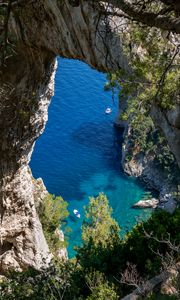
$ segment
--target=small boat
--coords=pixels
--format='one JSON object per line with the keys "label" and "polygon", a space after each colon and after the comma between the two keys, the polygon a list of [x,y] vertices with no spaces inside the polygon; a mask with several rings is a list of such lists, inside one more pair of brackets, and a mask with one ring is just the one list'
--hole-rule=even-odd
{"label": "small boat", "polygon": [[80,212],[79,214],[78,210],[74,209],[73,212],[77,218],[80,218]]}
{"label": "small boat", "polygon": [[105,111],[106,114],[110,114],[112,111],[112,109],[108,107]]}

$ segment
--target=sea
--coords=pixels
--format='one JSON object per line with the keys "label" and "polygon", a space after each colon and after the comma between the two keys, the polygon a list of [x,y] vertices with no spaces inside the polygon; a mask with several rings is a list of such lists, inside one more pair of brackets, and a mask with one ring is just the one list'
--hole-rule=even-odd
{"label": "sea", "polygon": [[[67,235],[69,245],[68,247],[69,257],[73,257],[75,254],[74,246],[81,245],[81,231],[84,215],[84,206],[88,204],[89,197],[96,196],[103,191],[108,197],[110,205],[113,209],[113,216],[119,224],[121,228],[121,235],[123,235],[133,226],[139,221],[146,219],[150,216],[151,211],[146,209],[133,209],[132,205],[143,197],[147,190],[137,179],[131,178],[124,174],[121,165],[121,152],[123,140],[123,131],[114,127],[114,121],[118,113],[118,91],[105,91],[104,89],[107,79],[106,74],[100,73],[81,61],[68,59],[58,58],[58,67],[55,80],[55,94],[49,107],[49,118],[44,132],[36,143],[30,164],[34,178],[42,178],[46,187],[49,192],[58,196],[62,196],[68,203],[69,216],[66,221],[66,226],[72,230]],[[73,213],[74,208],[78,210],[81,216],[79,219]],[[111,114],[106,114],[106,108],[111,108]]]}

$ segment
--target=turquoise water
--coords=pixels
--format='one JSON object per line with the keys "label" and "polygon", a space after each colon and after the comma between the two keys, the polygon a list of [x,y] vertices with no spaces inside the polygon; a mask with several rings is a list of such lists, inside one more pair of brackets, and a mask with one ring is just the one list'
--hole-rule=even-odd
{"label": "turquoise water", "polygon": [[[113,215],[119,223],[124,232],[128,228],[135,224],[137,218],[146,218],[149,214],[149,210],[135,210],[131,208],[132,204],[140,199],[145,191],[144,187],[135,180],[124,175],[120,166],[121,156],[122,132],[114,128],[113,121],[117,113],[118,102],[116,95],[114,101],[111,92],[106,92],[102,89],[106,81],[106,76],[92,69],[84,63],[75,60],[59,59],[59,64],[56,78],[55,95],[49,108],[49,120],[44,133],[39,139],[36,144],[31,163],[33,174],[36,178],[42,177],[49,192],[57,195],[61,195],[69,204],[70,217],[68,217],[67,224],[72,230],[69,239],[69,250],[70,256],[73,255],[73,246],[81,243],[81,228],[84,212],[83,208],[88,202],[89,196],[96,196],[99,192],[103,192],[108,196],[110,204],[113,209]],[[77,219],[73,214],[73,209],[78,209],[81,214],[81,219]],[[105,114],[105,109],[110,106],[113,112],[109,115]]]}

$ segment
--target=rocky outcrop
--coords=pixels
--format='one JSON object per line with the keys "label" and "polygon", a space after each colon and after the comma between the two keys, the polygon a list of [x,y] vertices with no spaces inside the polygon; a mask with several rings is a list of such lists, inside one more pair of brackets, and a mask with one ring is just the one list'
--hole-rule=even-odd
{"label": "rocky outcrop", "polygon": [[[3,75],[3,84],[10,86],[10,91],[6,98],[1,98],[1,102],[2,108],[0,112],[0,138],[2,142],[0,150],[0,205],[1,219],[0,236],[1,240],[0,249],[0,272],[3,273],[13,269],[19,271],[29,266],[29,265],[39,269],[49,263],[51,257],[42,231],[42,227],[35,208],[34,197],[34,185],[32,181],[32,176],[28,166],[35,140],[43,131],[47,118],[47,111],[48,105],[53,94],[55,69],[56,69],[55,63],[47,63],[43,70],[44,74],[43,78],[38,78],[39,65],[37,61],[32,67],[28,65],[27,56],[25,56],[18,68],[20,56],[14,61],[15,65],[10,65],[8,70],[10,73],[6,75],[6,69]],[[19,71],[19,77],[14,76],[12,72],[16,66]],[[42,58],[47,59],[42,54]]]}
{"label": "rocky outcrop", "polygon": [[[125,132],[125,138],[124,143],[122,149],[122,165],[125,172],[130,176],[136,177],[140,178],[143,182],[145,182],[148,187],[157,190],[159,193],[159,203],[156,204],[154,208],[156,207],[161,208],[171,213],[172,213],[177,206],[176,196],[174,195],[177,188],[178,182],[178,176],[177,180],[169,179],[167,172],[164,172],[157,163],[156,158],[158,152],[155,153],[151,151],[146,153],[144,152],[137,146],[132,147],[131,142],[132,133],[131,126],[127,126]],[[161,151],[161,149],[158,150]]]}
{"label": "rocky outcrop", "polygon": [[0,231],[0,273],[4,273],[12,269],[21,270],[29,266],[37,268],[47,265],[50,259],[49,251],[36,210],[35,203],[34,185],[28,165],[35,142],[44,129],[47,119],[47,111],[54,89],[54,76],[56,67],[55,58],[58,55],[71,58],[80,59],[97,69],[104,71],[121,67],[129,71],[127,60],[121,49],[121,42],[119,36],[112,30],[110,22],[105,18],[87,1],[81,1],[78,7],[71,6],[68,1],[33,0],[31,1],[21,1],[14,4],[11,8],[8,32],[9,36],[13,38],[14,50],[5,58],[5,62],[0,71],[0,138],[1,142],[0,149],[0,220],[1,224]]}
{"label": "rocky outcrop", "polygon": [[[59,248],[56,252],[57,259],[58,257],[61,260],[66,261],[68,259],[68,255],[67,248],[63,246],[64,247]],[[64,235],[63,231],[58,228],[57,228],[55,232],[55,233],[58,237],[61,242],[64,243]]]}
{"label": "rocky outcrop", "polygon": [[39,216],[43,213],[44,209],[44,200],[48,195],[49,194],[46,188],[42,179],[43,178],[34,179],[32,175],[33,188],[34,186],[33,193],[35,205],[36,210]]}
{"label": "rocky outcrop", "polygon": [[58,55],[69,58],[80,59],[98,70],[107,71],[122,68],[130,72],[126,56],[122,52],[121,39],[114,29],[113,23],[109,18],[98,11],[97,6],[91,5],[89,1],[82,0],[71,7],[69,0],[37,0],[25,1],[14,1],[9,10],[10,19],[6,23],[8,27],[8,36],[11,43],[5,37],[3,48],[4,54],[0,57],[5,59],[0,71],[0,183],[0,274],[12,269],[21,270],[30,265],[38,269],[47,264],[50,258],[48,247],[45,240],[35,207],[33,182],[28,166],[35,141],[43,131],[47,120],[47,111],[53,92],[55,67],[55,57]]}
{"label": "rocky outcrop", "polygon": [[180,168],[180,100],[178,98],[177,101],[176,107],[170,110],[163,110],[156,105],[153,105],[151,111],[151,115],[156,125],[162,132],[165,137],[172,152],[173,153]]}
{"label": "rocky outcrop", "polygon": [[142,200],[141,200],[135,203],[132,207],[135,208],[154,208],[152,209],[156,208],[159,202],[159,200],[155,198],[150,198],[152,199]]}

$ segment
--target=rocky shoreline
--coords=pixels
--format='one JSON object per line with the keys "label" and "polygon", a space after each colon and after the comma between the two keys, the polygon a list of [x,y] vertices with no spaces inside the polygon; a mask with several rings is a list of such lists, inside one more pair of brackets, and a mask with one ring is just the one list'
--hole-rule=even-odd
{"label": "rocky shoreline", "polygon": [[175,188],[173,185],[171,187],[169,182],[164,178],[164,174],[161,173],[159,169],[155,167],[155,165],[151,161],[146,158],[144,163],[142,163],[142,158],[138,159],[140,160],[131,159],[133,160],[129,161],[124,160],[123,164],[124,172],[131,176],[137,177],[144,182],[147,186],[147,187],[155,190],[159,192],[159,196],[158,198],[159,202],[156,206],[156,208],[164,209],[165,210],[171,213],[174,211],[177,205],[176,199],[173,195]]}
{"label": "rocky shoreline", "polygon": [[[146,154],[142,152],[138,149],[134,149],[133,154],[129,160],[129,154],[131,146],[129,141],[131,136],[131,129],[127,122],[124,125],[117,117],[113,125],[120,130],[124,130],[124,142],[122,146],[122,158],[121,162],[123,170],[128,176],[135,177],[139,179],[149,188],[158,192],[159,194],[158,198],[157,198],[151,202],[152,199],[148,199],[140,203],[141,208],[147,208],[147,207],[163,209],[170,213],[174,213],[173,212],[177,206],[177,202],[174,194],[177,186],[173,182],[169,180],[164,172],[156,165],[155,160],[155,156],[151,154]],[[149,205],[145,202],[149,200]],[[156,204],[153,203],[156,202]]]}
{"label": "rocky shoreline", "polygon": [[148,160],[146,165],[143,165],[141,161],[133,159],[130,161],[123,160],[123,168],[126,174],[127,174],[133,177],[138,177],[147,187],[155,190],[159,192],[158,202],[154,208],[164,209],[170,213],[174,213],[173,212],[177,206],[177,202],[174,196],[175,186],[170,186],[170,183],[166,181],[163,174],[155,167],[153,163],[149,163],[149,161]]}

